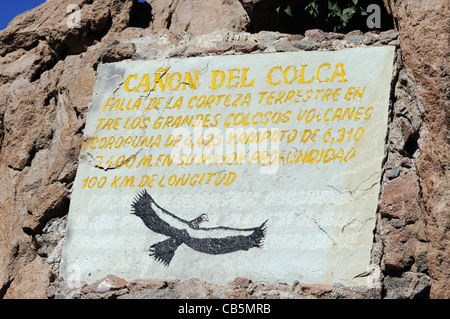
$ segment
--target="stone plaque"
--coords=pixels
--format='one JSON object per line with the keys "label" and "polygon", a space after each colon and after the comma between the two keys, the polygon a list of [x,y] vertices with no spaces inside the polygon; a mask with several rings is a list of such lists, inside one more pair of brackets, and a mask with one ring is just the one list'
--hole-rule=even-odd
{"label": "stone plaque", "polygon": [[365,284],[366,278],[361,276],[369,267],[387,129],[390,85],[393,70],[394,46],[349,49],[331,52],[302,52],[203,57],[127,62],[99,65],[94,93],[90,105],[77,175],[74,183],[61,268],[65,280],[78,279],[89,283],[111,274],[130,280],[141,278],[183,279],[196,278],[212,282],[230,281],[239,276],[272,283],[280,281],[325,284],[339,283],[349,286]]}

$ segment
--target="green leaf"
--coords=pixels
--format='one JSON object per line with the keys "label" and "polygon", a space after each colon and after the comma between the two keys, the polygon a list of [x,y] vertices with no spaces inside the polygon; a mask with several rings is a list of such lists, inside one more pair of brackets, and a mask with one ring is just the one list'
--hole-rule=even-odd
{"label": "green leaf", "polygon": [[293,17],[291,9],[289,5],[288,5],[284,11],[285,13],[291,17]]}
{"label": "green leaf", "polygon": [[303,8],[308,11],[309,15],[314,16],[312,17],[317,17],[319,13],[318,10],[318,6],[316,2],[315,1],[311,1]]}

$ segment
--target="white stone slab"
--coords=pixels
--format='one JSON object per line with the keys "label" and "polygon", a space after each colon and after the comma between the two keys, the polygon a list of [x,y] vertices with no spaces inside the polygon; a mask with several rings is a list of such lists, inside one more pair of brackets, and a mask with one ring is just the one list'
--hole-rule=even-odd
{"label": "white stone slab", "polygon": [[[220,56],[128,62],[100,65],[85,130],[85,141],[73,190],[66,238],[60,270],[66,279],[93,282],[111,273],[129,280],[141,278],[198,278],[212,282],[230,281],[239,276],[273,283],[277,281],[353,285],[365,284],[366,278],[357,276],[369,268],[387,126],[390,84],[393,69],[394,47],[351,48],[333,52],[306,52]],[[165,210],[161,214],[168,224],[149,218],[147,226],[142,218],[132,213],[132,204],[144,190]],[[200,147],[174,148],[170,135],[185,134],[176,145],[188,144],[189,133],[196,140],[211,133],[218,138]],[[208,152],[228,156],[225,163],[208,164],[199,161],[200,154],[207,160]],[[245,144],[241,134],[251,134],[252,130],[261,136],[271,136],[259,143]],[[190,221],[205,213],[209,218],[196,229],[180,220]],[[173,247],[159,246],[155,256],[150,256],[149,247],[171,238]],[[189,116],[208,116],[208,121],[194,128]],[[137,209],[144,217],[153,214],[148,203]],[[273,156],[270,164],[255,156],[255,151]],[[241,149],[227,137],[235,133],[241,136]],[[234,146],[236,161],[229,146]]]}

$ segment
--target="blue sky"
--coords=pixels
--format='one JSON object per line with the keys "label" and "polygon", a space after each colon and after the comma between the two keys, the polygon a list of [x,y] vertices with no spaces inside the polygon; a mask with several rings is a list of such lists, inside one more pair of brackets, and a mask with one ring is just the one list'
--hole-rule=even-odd
{"label": "blue sky", "polygon": [[19,14],[38,6],[46,1],[44,0],[18,0],[16,1],[6,0],[1,1],[0,14],[0,31],[6,28],[8,23],[15,17]]}

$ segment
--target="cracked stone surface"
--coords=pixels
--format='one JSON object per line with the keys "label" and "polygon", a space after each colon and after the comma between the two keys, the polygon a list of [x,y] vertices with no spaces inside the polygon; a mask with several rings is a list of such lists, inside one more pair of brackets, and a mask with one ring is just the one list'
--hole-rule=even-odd
{"label": "cracked stone surface", "polygon": [[[386,135],[390,81],[393,70],[394,47],[357,48],[332,52],[290,52],[270,54],[160,59],[145,61],[128,61],[98,65],[96,83],[84,131],[85,137],[74,187],[68,221],[69,236],[66,240],[61,267],[64,276],[70,276],[69,268],[78,267],[82,281],[92,282],[114,273],[128,280],[139,278],[197,278],[211,282],[231,280],[239,275],[273,283],[280,281],[291,282],[299,278],[303,283],[327,284],[340,283],[348,286],[363,285],[367,280],[365,274],[369,267],[381,175],[381,164],[385,155],[384,140]],[[248,248],[228,253],[205,253],[181,244],[167,263],[163,264],[149,256],[149,246],[168,238],[147,228],[140,219],[131,214],[131,204],[144,188],[160,206],[188,222],[204,212],[209,218],[202,227],[224,226],[243,229],[259,226],[265,221],[267,229],[261,248]],[[232,121],[237,113],[254,114],[268,111],[286,118],[282,122],[252,125],[252,129],[283,130],[295,138],[282,140],[276,147],[283,160],[279,166],[263,166],[252,158],[256,153],[249,148],[244,151],[246,158],[242,163],[183,165],[179,162],[164,164],[163,159],[169,154],[180,155],[168,141],[182,132],[180,143],[187,143],[189,134],[197,141],[197,134],[222,134],[223,140],[230,144],[228,129],[247,128]],[[336,101],[314,98],[275,103],[269,92],[297,92],[302,89],[320,93],[326,89],[343,91],[335,96]],[[324,64],[323,79],[329,74],[328,79],[303,86],[285,78],[300,75],[300,70],[294,72],[292,65],[311,65],[308,80]],[[176,131],[177,125],[164,125],[166,120],[200,115],[204,118],[209,114],[212,120],[203,122],[200,127],[191,124],[183,125],[184,131]],[[360,114],[358,119],[331,120],[323,113],[338,106]],[[200,232],[188,228],[189,236],[207,238],[219,236],[220,229]],[[356,88],[364,90],[363,98],[344,98],[346,92]],[[338,64],[345,67],[345,75],[341,74],[338,81],[327,83],[334,71],[339,73]],[[336,156],[340,148],[343,155],[335,160],[319,160],[331,155],[331,148]],[[350,139],[349,130],[360,132],[358,138]],[[229,69],[237,70],[231,79],[225,79]],[[304,137],[315,131],[318,136],[309,141]],[[231,183],[217,183],[218,174],[225,174],[221,178]],[[233,101],[244,99],[248,99],[244,105]],[[308,119],[311,108],[317,115]],[[297,165],[292,164],[294,156],[298,158]],[[346,136],[337,142],[345,130]],[[196,175],[196,183],[192,184],[192,178]],[[178,220],[167,220],[171,225]],[[181,177],[190,183],[178,181]]]}

